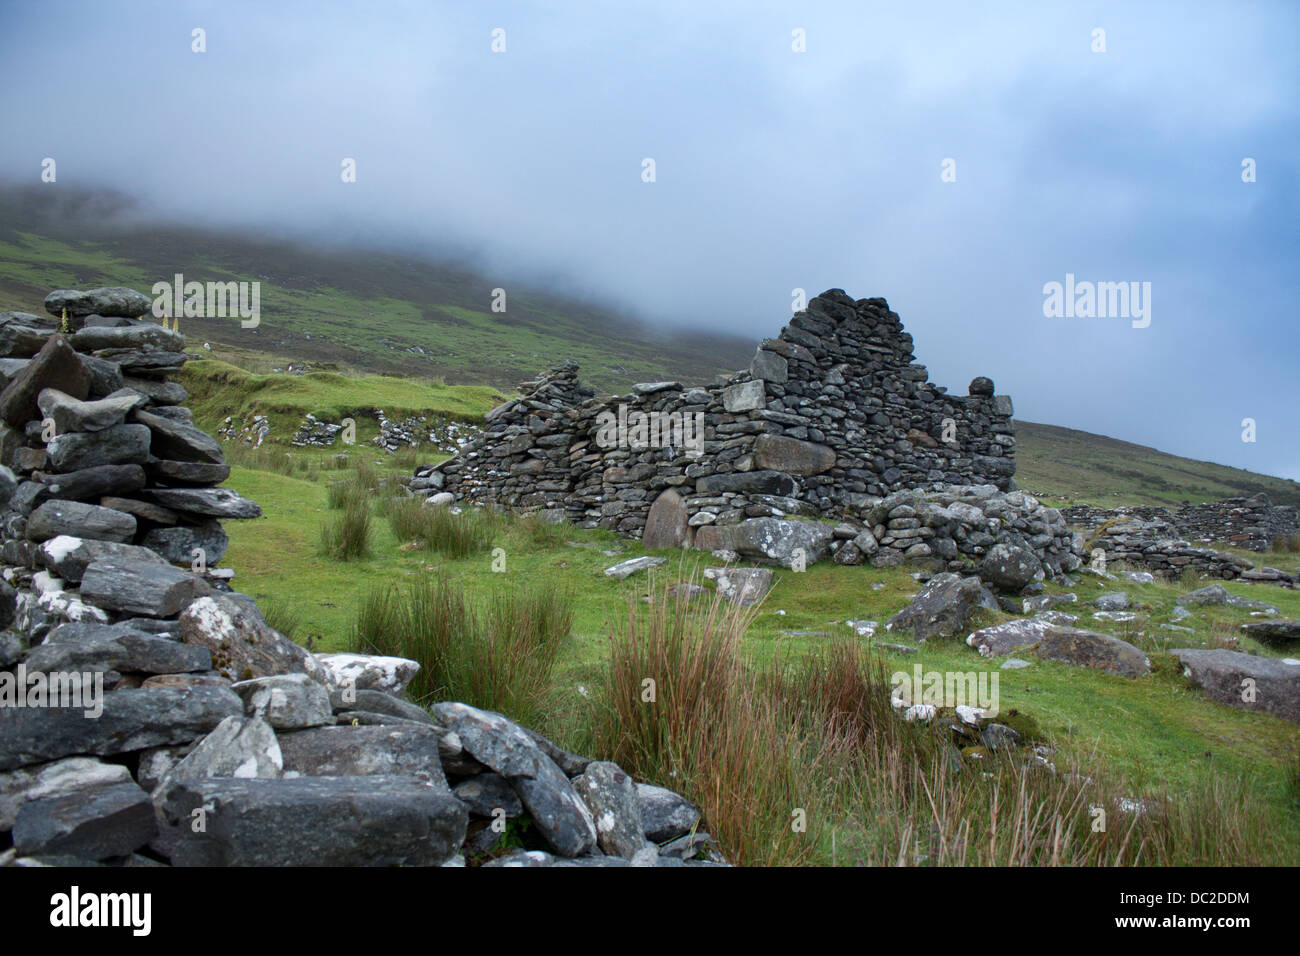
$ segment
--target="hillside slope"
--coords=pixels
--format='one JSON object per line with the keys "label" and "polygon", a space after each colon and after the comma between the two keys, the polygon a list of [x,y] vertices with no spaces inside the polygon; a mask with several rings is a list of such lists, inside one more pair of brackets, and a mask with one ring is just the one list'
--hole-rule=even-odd
{"label": "hillside slope", "polygon": [[[196,345],[206,341],[223,347],[223,358],[259,373],[296,361],[314,366],[496,387],[508,391],[554,362],[572,358],[580,364],[583,381],[605,391],[622,391],[635,382],[674,378],[700,383],[750,362],[754,341],[681,329],[656,329],[598,305],[532,289],[458,265],[381,252],[311,246],[298,242],[168,224],[132,224],[130,203],[110,194],[79,192],[60,186],[58,191],[0,186],[0,310],[33,310],[52,288],[126,285],[149,293],[154,283],[181,273],[187,281],[261,281],[261,326],[243,331],[235,319],[185,319],[182,329]],[[493,288],[506,288],[506,313],[491,312]]]}
{"label": "hillside slope", "polygon": [[1185,458],[1140,445],[1069,428],[1017,420],[1017,485],[1026,490],[1059,499],[1089,503],[1104,507],[1123,505],[1178,505],[1185,501],[1196,503],[1243,495],[1267,493],[1274,504],[1300,505],[1300,483],[1218,464]]}

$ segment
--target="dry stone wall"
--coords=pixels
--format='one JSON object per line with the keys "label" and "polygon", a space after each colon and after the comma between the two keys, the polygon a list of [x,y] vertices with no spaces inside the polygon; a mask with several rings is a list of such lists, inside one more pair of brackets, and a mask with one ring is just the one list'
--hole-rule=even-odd
{"label": "dry stone wall", "polygon": [[[930,383],[926,368],[914,361],[912,340],[883,298],[851,300],[842,290],[831,290],[811,300],[775,338],[762,341],[749,368],[710,385],[686,387],[676,381],[639,384],[628,394],[604,399],[578,381],[576,364],[566,363],[521,386],[521,395],[488,414],[484,435],[447,462],[417,476],[419,489],[446,491],[463,500],[553,511],[576,524],[645,537],[648,546],[690,543],[697,527],[763,517],[838,515],[871,507],[878,499],[897,491],[953,485],[991,485],[1003,491],[1013,490],[1015,440],[1010,397],[995,395],[991,379],[977,377],[963,397]],[[661,522],[651,507],[662,498],[669,503]]]}

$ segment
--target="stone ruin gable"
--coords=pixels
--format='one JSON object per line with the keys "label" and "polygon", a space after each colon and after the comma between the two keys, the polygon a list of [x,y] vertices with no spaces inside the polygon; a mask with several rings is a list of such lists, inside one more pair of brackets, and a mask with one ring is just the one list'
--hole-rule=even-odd
{"label": "stone ruin gable", "polygon": [[[684,387],[677,382],[641,383],[630,394],[602,400],[578,381],[576,363],[563,363],[522,386],[520,396],[488,413],[484,438],[465,447],[459,456],[437,467],[423,484],[471,501],[547,510],[578,524],[638,535],[645,529],[652,504],[669,489],[682,501],[690,527],[773,514],[832,514],[863,507],[892,492],[943,484],[991,484],[1004,491],[1014,489],[1014,433],[1011,398],[995,395],[992,380],[976,377],[967,396],[955,396],[928,382],[927,369],[914,361],[912,338],[883,298],[852,300],[842,290],[831,290],[811,300],[774,339],[763,339],[749,368],[702,387]],[[634,421],[636,412],[705,417],[703,454],[695,458],[683,447],[602,447],[600,436],[603,412],[618,417],[621,405]]]}

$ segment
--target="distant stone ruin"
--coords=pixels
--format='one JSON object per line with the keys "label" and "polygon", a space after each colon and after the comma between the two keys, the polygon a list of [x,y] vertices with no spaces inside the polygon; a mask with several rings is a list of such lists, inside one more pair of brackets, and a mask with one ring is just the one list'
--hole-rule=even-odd
{"label": "distant stone ruin", "polygon": [[883,298],[854,299],[835,288],[812,299],[774,339],[763,339],[750,366],[711,385],[688,387],[676,382],[639,383],[629,395],[601,398],[578,381],[576,364],[566,362],[521,387],[521,395],[488,413],[485,434],[435,469],[424,484],[472,502],[545,510],[583,527],[600,527],[643,538],[647,546],[692,545],[698,528],[763,517],[847,515],[867,508],[894,491],[989,484],[1002,491],[1014,490],[1014,432],[1012,399],[995,393],[991,379],[974,378],[967,396],[956,396],[929,382],[926,367],[914,361],[912,338]]}

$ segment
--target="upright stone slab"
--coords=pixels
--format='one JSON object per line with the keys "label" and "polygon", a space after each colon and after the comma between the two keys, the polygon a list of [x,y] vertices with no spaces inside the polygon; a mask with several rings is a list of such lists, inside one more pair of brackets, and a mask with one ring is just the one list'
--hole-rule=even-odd
{"label": "upright stone slab", "polygon": [[650,508],[642,538],[643,545],[647,548],[671,548],[683,546],[688,542],[688,510],[682,497],[672,489],[667,489],[661,493]]}

